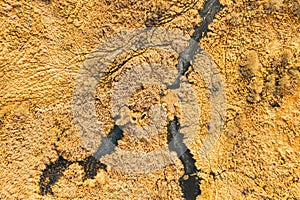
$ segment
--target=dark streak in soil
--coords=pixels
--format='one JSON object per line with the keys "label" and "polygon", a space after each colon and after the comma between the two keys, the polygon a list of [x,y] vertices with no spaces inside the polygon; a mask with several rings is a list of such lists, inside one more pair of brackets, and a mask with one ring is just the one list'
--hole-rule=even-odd
{"label": "dark streak in soil", "polygon": [[203,20],[199,25],[194,28],[194,32],[189,41],[189,46],[185,48],[186,49],[179,54],[178,63],[176,67],[178,71],[178,76],[176,80],[173,84],[173,85],[168,88],[173,89],[175,89],[180,87],[180,77],[186,73],[191,65],[193,65],[191,63],[194,59],[195,55],[201,51],[199,47],[199,43],[202,38],[206,35],[209,29],[208,28],[209,25],[213,20],[218,12],[222,10],[225,7],[218,1],[220,0],[209,0],[205,2],[203,9],[198,11],[200,16]]}
{"label": "dark streak in soil", "polygon": [[[197,176],[197,169],[195,165],[195,160],[192,155],[190,151],[183,142],[183,135],[179,131],[180,125],[176,116],[174,120],[169,122],[168,127],[168,141],[169,149],[176,152],[179,158],[184,166],[184,175],[180,178],[179,183],[185,198],[188,200],[195,200],[197,196],[201,194],[200,186],[200,182],[202,179]],[[213,20],[218,12],[225,7],[217,0],[207,0],[204,5],[202,10],[198,11],[203,20],[199,25],[194,28],[194,32],[189,41],[189,46],[185,48],[185,50],[179,54],[178,63],[176,67],[178,71],[178,75],[176,80],[168,89],[176,89],[180,87],[180,77],[184,75],[188,76],[186,73],[191,65],[191,61],[193,61],[196,54],[201,51],[199,44],[200,40],[207,34],[209,25]],[[185,152],[184,149],[188,149]]]}
{"label": "dark streak in soil", "polygon": [[102,163],[94,157],[92,156],[90,156],[88,157],[82,161],[78,161],[78,164],[82,166],[83,166],[85,174],[84,178],[82,179],[84,180],[88,179],[92,179],[97,175],[97,171],[100,169],[106,169],[106,165]]}
{"label": "dark streak in soil", "polygon": [[81,161],[70,161],[59,155],[58,160],[55,161],[46,166],[41,175],[39,185],[40,189],[40,193],[43,195],[49,194],[54,195],[51,186],[55,184],[63,175],[64,171],[72,164],[77,163],[82,166],[83,166],[85,174],[83,180],[89,179],[93,179],[97,175],[97,171],[100,169],[106,170],[106,165],[100,162],[99,159],[103,156],[112,153],[117,145],[118,140],[123,139],[123,132],[116,124],[107,137],[102,137],[102,143],[95,154],[88,157]]}
{"label": "dark streak in soil", "polygon": [[59,156],[58,160],[57,160],[53,163],[48,164],[50,165],[46,165],[46,169],[44,169],[40,178],[40,182],[39,184],[40,188],[40,192],[42,195],[47,194],[49,194],[54,195],[53,190],[52,192],[51,186],[55,184],[59,179],[59,178],[63,176],[63,172],[74,162],[64,159],[62,156]]}
{"label": "dark streak in soil", "polygon": [[200,182],[201,179],[197,176],[197,171],[198,171],[195,165],[195,160],[192,155],[190,151],[183,142],[183,135],[179,132],[180,126],[179,122],[177,117],[175,116],[174,120],[170,121],[167,127],[168,133],[167,137],[169,149],[176,152],[184,167],[184,175],[180,178],[179,183],[185,198],[189,200],[197,199],[195,198],[202,193],[199,186]]}
{"label": "dark streak in soil", "polygon": [[[84,179],[91,179],[95,177],[99,169],[106,169],[106,165],[100,162],[99,159],[103,156],[112,153],[118,144],[118,141],[124,137],[123,132],[120,127],[115,125],[107,137],[102,137],[102,145],[99,147],[97,152],[81,161],[69,161],[61,156],[60,155],[56,161],[46,165],[46,167],[41,173],[39,185],[41,195],[49,194],[54,195],[51,186],[55,184],[63,175],[64,172],[71,164],[76,163],[83,166],[85,174]],[[167,134],[169,149],[176,152],[184,167],[184,175],[179,179],[179,183],[185,198],[188,200],[195,200],[197,196],[201,194],[200,186],[200,182],[202,179],[197,176],[197,170],[193,156],[190,151],[183,142],[183,135],[179,132],[180,126],[177,116],[174,120],[170,121],[167,127],[168,131],[168,136]],[[199,13],[203,20],[199,25],[194,28],[194,32],[189,42],[189,46],[184,51],[179,54],[178,63],[176,66],[178,70],[178,76],[176,80],[169,88],[174,89],[180,87],[180,77],[185,75],[191,65],[191,61],[193,61],[195,55],[201,51],[198,42],[204,37],[208,31],[208,27],[215,17],[215,16],[224,6],[217,0],[207,0],[204,5],[203,9],[199,11]],[[50,1],[44,0],[44,2],[50,2]]]}
{"label": "dark streak in soil", "polygon": [[112,153],[117,145],[118,145],[118,140],[122,139],[124,137],[123,132],[119,126],[115,125],[114,124],[114,128],[111,131],[107,137],[103,137],[102,140],[101,146],[97,149],[99,150],[93,154],[93,158],[94,157],[99,160],[102,156]]}

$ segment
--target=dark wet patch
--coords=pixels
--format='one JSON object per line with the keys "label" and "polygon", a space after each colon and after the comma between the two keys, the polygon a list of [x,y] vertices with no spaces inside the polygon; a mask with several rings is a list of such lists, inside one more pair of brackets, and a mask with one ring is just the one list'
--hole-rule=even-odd
{"label": "dark wet patch", "polygon": [[43,195],[49,194],[54,195],[51,186],[55,184],[63,175],[64,171],[72,164],[77,163],[83,167],[85,175],[84,176],[84,180],[88,179],[92,179],[96,176],[99,169],[106,169],[106,165],[100,162],[99,159],[104,155],[112,153],[117,145],[118,140],[123,137],[123,132],[116,124],[107,137],[102,138],[102,144],[94,155],[89,156],[83,160],[75,161],[69,161],[61,156],[60,155],[56,161],[46,165],[46,169],[44,169],[40,177],[39,188],[40,186],[40,193]]}
{"label": "dark wet patch", "polygon": [[201,191],[199,186],[201,178],[200,179],[197,175],[197,171],[198,171],[195,165],[195,160],[189,149],[186,146],[183,141],[183,135],[179,132],[180,126],[177,116],[176,118],[175,116],[174,120],[170,121],[167,128],[168,132],[168,136],[167,137],[168,141],[169,149],[176,152],[184,167],[184,174],[180,179],[179,181],[181,189],[182,189],[183,195],[186,199],[191,200],[196,199],[197,196],[201,194]]}
{"label": "dark wet patch", "polygon": [[49,194],[54,195],[53,190],[52,192],[51,186],[55,184],[59,179],[61,176],[62,178],[64,171],[74,162],[65,159],[61,156],[59,156],[57,160],[55,162],[51,163],[48,165],[46,165],[46,167],[43,171],[40,178],[40,182],[39,184],[40,188],[40,192],[42,195],[47,194]]}

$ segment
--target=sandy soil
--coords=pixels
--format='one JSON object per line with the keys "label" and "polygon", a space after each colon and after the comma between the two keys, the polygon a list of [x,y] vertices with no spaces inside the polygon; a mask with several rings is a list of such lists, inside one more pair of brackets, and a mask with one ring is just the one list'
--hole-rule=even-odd
{"label": "sandy soil", "polygon": [[[148,173],[136,175],[123,172],[108,166],[106,170],[99,168],[94,178],[84,178],[85,172],[80,162],[90,155],[79,136],[73,120],[72,104],[73,90],[76,76],[88,54],[111,35],[126,30],[154,25],[182,32],[189,37],[193,32],[193,28],[202,21],[197,11],[202,8],[204,1],[187,1],[184,5],[179,1],[174,0],[138,1],[129,0],[104,1],[66,0],[62,1],[52,0],[18,1],[0,0],[0,7],[0,141],[0,181],[1,186],[0,199],[183,199],[178,180],[183,174],[183,167],[179,159],[173,158],[173,163],[161,169]],[[200,45],[211,57],[216,64],[225,83],[226,99],[226,119],[221,135],[213,151],[206,158],[200,158],[198,153],[208,128],[209,112],[209,99],[203,80],[191,69],[189,79],[193,83],[203,114],[199,121],[199,130],[189,148],[194,156],[198,170],[197,175],[202,178],[200,186],[202,193],[196,199],[300,199],[300,100],[300,22],[300,0],[221,0],[224,8],[209,27],[211,31],[201,40]],[[69,165],[60,178],[52,187],[53,194],[42,194],[40,188],[40,180],[43,170],[51,163],[57,161],[60,156],[69,161]],[[138,120],[147,110],[147,103],[155,102],[176,104],[171,96],[163,100],[159,98],[162,88],[147,88],[132,97],[132,104],[137,110],[131,114]],[[166,136],[163,131],[149,141],[139,140],[127,134],[119,143],[120,148],[132,151],[136,150],[148,152],[160,147],[166,146]],[[162,58],[159,49],[152,52],[146,51],[121,67],[119,71],[106,78],[111,80],[133,65],[153,59],[170,66],[175,66],[177,55],[169,54]],[[113,125],[113,120],[110,116],[109,97],[97,102],[98,117],[103,123],[105,135]],[[97,95],[106,97],[111,92],[104,79],[98,86]],[[106,157],[103,162],[109,163],[112,158]],[[147,123],[147,117],[138,123]]]}

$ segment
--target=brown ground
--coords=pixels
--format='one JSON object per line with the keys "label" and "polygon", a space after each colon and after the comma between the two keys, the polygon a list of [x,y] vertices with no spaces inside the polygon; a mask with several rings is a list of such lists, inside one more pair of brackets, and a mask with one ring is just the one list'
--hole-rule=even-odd
{"label": "brown ground", "polygon": [[[194,26],[201,21],[197,11],[203,4],[203,0],[188,3],[182,7],[179,1],[130,1],[132,0],[100,1],[69,0],[63,1],[16,1],[0,0],[0,50],[0,89],[0,136],[1,144],[0,199],[165,199],[181,199],[182,194],[178,182],[183,173],[183,168],[179,160],[163,169],[148,174],[136,175],[127,174],[108,168],[108,172],[100,169],[95,179],[82,180],[83,170],[79,164],[73,164],[64,172],[64,176],[52,187],[55,196],[48,195],[42,196],[39,192],[39,179],[44,166],[56,160],[59,154],[69,160],[79,160],[89,155],[79,138],[72,117],[72,99],[74,80],[87,54],[109,36],[115,33],[132,28],[144,27],[145,21],[161,22],[161,26],[183,31],[186,34],[191,34]],[[300,159],[300,32],[300,0],[259,0],[255,1],[243,0],[222,0],[225,6],[210,26],[211,32],[201,41],[201,45],[216,63],[226,83],[227,116],[221,137],[213,153],[203,160],[196,155],[202,140],[195,140],[191,148],[197,161],[196,165],[201,171],[198,175],[204,179],[201,183],[202,194],[197,199],[300,199],[299,165]],[[123,148],[135,149],[127,143],[134,142],[127,138],[119,143]],[[205,119],[201,119],[201,131],[196,138],[205,132]],[[162,138],[157,139],[153,148],[163,145],[158,142],[166,139]],[[145,148],[142,143],[135,148]],[[181,13],[174,18],[174,12]]]}

